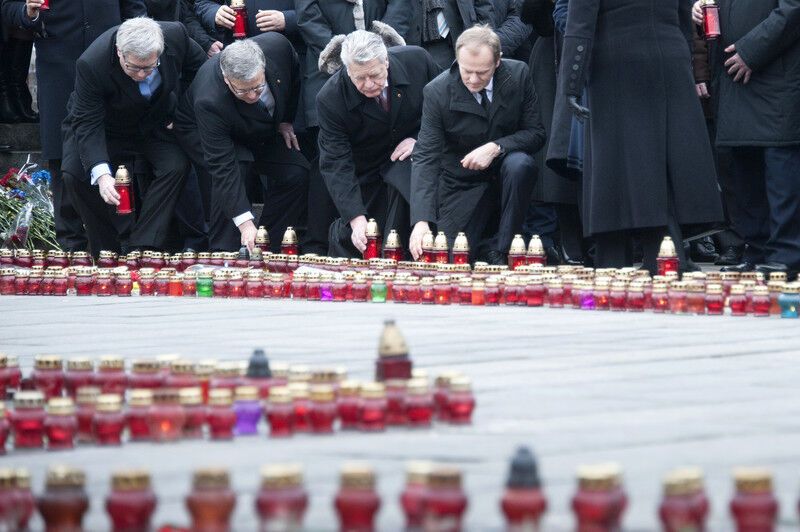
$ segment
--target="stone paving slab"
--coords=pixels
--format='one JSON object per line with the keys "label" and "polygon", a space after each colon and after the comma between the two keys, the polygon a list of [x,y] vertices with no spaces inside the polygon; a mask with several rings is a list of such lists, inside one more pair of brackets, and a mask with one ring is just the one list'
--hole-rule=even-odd
{"label": "stone paving slab", "polygon": [[454,367],[472,377],[478,404],[472,427],[439,426],[429,431],[390,430],[378,435],[339,433],[331,437],[299,436],[287,441],[270,441],[263,426],[261,435],[229,443],[187,442],[167,445],[131,444],[115,449],[86,447],[67,452],[11,452],[0,464],[25,466],[32,470],[35,491],[41,490],[47,465],[66,462],[87,469],[92,504],[86,530],[104,530],[107,526],[103,503],[112,469],[125,466],[150,467],[160,501],[154,522],[188,524],[183,505],[193,468],[212,464],[230,467],[239,496],[234,530],[255,530],[253,496],[258,487],[258,468],[266,462],[303,461],[312,499],[306,521],[308,530],[335,530],[332,502],[340,463],[353,459],[369,460],[379,473],[379,489],[384,499],[379,518],[380,530],[400,530],[402,521],[397,497],[402,488],[404,462],[409,459],[432,459],[462,466],[470,501],[467,531],[502,530],[502,519],[498,506],[510,456],[518,444],[530,444],[537,454],[550,505],[544,530],[571,530],[573,521],[568,502],[575,488],[574,471],[579,464],[612,460],[622,463],[630,504],[624,520],[626,531],[658,530],[656,512],[663,474],[680,465],[703,466],[712,507],[708,530],[733,530],[726,505],[732,493],[731,469],[738,465],[763,465],[772,469],[781,506],[780,530],[796,530],[800,472],[800,396],[797,392],[800,325],[792,320],[722,317],[699,317],[545,309],[448,307],[283,301],[2,297],[0,301],[0,351],[17,354],[27,370],[35,354],[54,353],[69,357],[119,353],[131,358],[176,352],[190,358],[246,359],[253,347],[264,347],[271,359],[313,365],[346,365],[354,378],[370,379],[383,319],[394,317],[405,334],[415,364],[432,374]]}

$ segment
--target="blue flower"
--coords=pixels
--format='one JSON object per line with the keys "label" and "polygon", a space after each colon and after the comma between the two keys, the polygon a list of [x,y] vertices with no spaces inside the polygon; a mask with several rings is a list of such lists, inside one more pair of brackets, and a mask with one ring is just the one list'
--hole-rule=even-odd
{"label": "blue flower", "polygon": [[41,183],[47,184],[49,185],[51,181],[51,175],[48,170],[40,170],[32,174],[31,179],[32,182],[37,185]]}

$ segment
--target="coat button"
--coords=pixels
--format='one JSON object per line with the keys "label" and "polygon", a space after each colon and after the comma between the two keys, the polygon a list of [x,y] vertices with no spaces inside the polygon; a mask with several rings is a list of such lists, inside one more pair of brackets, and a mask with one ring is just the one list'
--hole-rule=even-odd
{"label": "coat button", "polygon": [[585,48],[584,47],[583,45],[578,45],[577,47],[577,51],[579,52],[583,52]]}
{"label": "coat button", "polygon": [[580,55],[576,55],[575,57],[575,61],[581,61],[582,56]]}
{"label": "coat button", "polygon": [[576,71],[579,69],[579,65],[575,64],[575,66],[574,64],[572,68],[575,72]]}

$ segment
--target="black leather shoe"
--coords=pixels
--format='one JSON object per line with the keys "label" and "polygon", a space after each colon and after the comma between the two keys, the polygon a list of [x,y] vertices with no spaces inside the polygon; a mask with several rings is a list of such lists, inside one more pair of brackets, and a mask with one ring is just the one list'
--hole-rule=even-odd
{"label": "black leather shoe", "polygon": [[738,273],[755,271],[756,267],[754,263],[748,261],[744,261],[740,263],[735,265],[724,266],[721,270],[723,272],[738,272]]}
{"label": "black leather shoe", "polygon": [[709,263],[715,262],[719,256],[716,251],[713,241],[708,237],[707,237],[691,242],[689,246],[690,250],[690,259],[696,262]]}
{"label": "black leather shoe", "polygon": [[680,269],[681,273],[693,272],[697,272],[702,271],[701,267],[694,262],[690,259],[688,259],[680,265]]}
{"label": "black leather shoe", "polygon": [[715,265],[724,266],[733,266],[738,264],[741,262],[743,249],[741,246],[729,246],[724,249],[722,254],[715,260]]}
{"label": "black leather shoe", "polygon": [[486,262],[491,265],[508,265],[508,260],[506,254],[494,250],[492,250],[487,253]]}
{"label": "black leather shoe", "polygon": [[791,272],[787,265],[782,263],[776,262],[767,262],[769,263],[760,264],[756,265],[756,270],[764,275],[768,281],[771,273],[781,272],[786,274],[791,282],[795,272]]}
{"label": "black leather shoe", "polygon": [[550,247],[545,249],[546,260],[546,264],[549,265],[554,266],[562,264],[562,259],[561,255],[559,251],[556,247]]}

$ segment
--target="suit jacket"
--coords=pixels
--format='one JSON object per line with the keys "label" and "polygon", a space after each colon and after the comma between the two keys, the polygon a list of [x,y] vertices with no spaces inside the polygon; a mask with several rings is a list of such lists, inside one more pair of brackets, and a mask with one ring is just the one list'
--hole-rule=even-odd
{"label": "suit jacket", "polygon": [[[298,26],[302,37],[307,44],[306,65],[306,81],[303,88],[305,108],[308,126],[318,125],[315,101],[317,95],[329,76],[319,71],[318,65],[319,55],[334,35],[350,33],[356,29],[353,14],[353,3],[347,0],[297,0]],[[408,0],[363,0],[365,29],[369,30],[373,21],[378,20],[389,25],[405,38],[412,18],[412,8]]]}
{"label": "suit jacket", "polygon": [[[298,102],[300,77],[298,57],[288,39],[279,33],[269,32],[252,38],[263,51],[266,59],[265,77],[275,101],[273,116],[257,104],[248,104],[238,99],[226,85],[219,64],[219,56],[214,56],[200,69],[194,82],[184,96],[178,111],[175,126],[179,135],[190,134],[196,130],[201,138],[205,161],[216,191],[221,191],[221,201],[227,217],[231,218],[250,210],[251,206],[240,178],[239,160],[253,160],[253,155],[277,162],[307,164],[299,153],[293,150],[286,156],[287,150],[272,150],[278,141],[278,127],[280,123],[293,121]],[[279,161],[269,157],[283,157]]]}
{"label": "suit jacket", "polygon": [[179,97],[207,57],[202,50],[188,35],[184,26],[176,22],[159,22],[164,34],[165,47],[160,59],[161,84],[149,102],[141,95],[138,84],[123,72],[117,55],[116,44],[117,28],[112,28],[98,38],[77,61],[75,90],[70,98],[67,117],[64,122],[65,133],[74,137],[77,154],[65,151],[64,168],[73,173],[77,167],[72,159],[78,154],[83,171],[73,174],[87,178],[86,173],[97,164],[110,161],[106,146],[106,136],[121,139],[145,139],[172,122]]}
{"label": "suit jacket", "polygon": [[[487,24],[494,27],[495,23],[495,16],[493,4],[490,0],[447,0],[443,12],[446,21],[450,30],[448,37],[454,49],[457,39],[463,31],[476,24]],[[408,0],[412,3],[414,12],[413,19],[407,38],[407,44],[422,45],[422,28],[425,18],[422,8],[423,0]]]}
{"label": "suit jacket", "polygon": [[195,13],[194,0],[145,0],[149,16],[155,20],[162,21],[175,21],[183,23],[186,27],[190,37],[194,40],[207,52],[210,47],[216,40],[210,34],[203,26]]}
{"label": "suit jacket", "polygon": [[373,172],[389,161],[389,157],[397,144],[406,138],[417,138],[422,112],[422,95],[424,86],[440,72],[438,66],[424,49],[413,46],[398,46],[389,49],[389,84],[390,108],[389,113],[384,112],[376,101],[361,94],[353,84],[344,67],[335,73],[325,84],[317,97],[317,105],[320,121],[319,143],[320,170],[342,219],[348,221],[367,212],[358,185],[367,180]]}
{"label": "suit jacket", "polygon": [[[247,12],[247,36],[252,37],[264,33],[256,26],[256,16],[259,10],[274,10],[283,12],[286,27],[281,33],[289,39],[298,54],[303,54],[306,45],[300,35],[297,24],[297,12],[295,8],[296,0],[246,0],[245,5]],[[226,2],[222,0],[196,0],[195,10],[205,27],[211,31],[215,32],[220,40],[227,44],[233,41],[232,31],[216,26],[215,15],[221,5]]]}
{"label": "suit jacket", "polygon": [[462,83],[457,63],[441,74],[425,87],[421,129],[414,149],[411,180],[411,223],[436,220],[436,194],[439,175],[444,172],[457,179],[468,181],[489,179],[496,172],[495,165],[482,172],[464,169],[459,161],[470,151],[489,142],[495,142],[507,152],[520,151],[533,155],[545,144],[545,131],[540,118],[536,93],[526,63],[503,58],[494,75],[492,100],[488,113]]}
{"label": "suit jacket", "polygon": [[61,125],[66,115],[67,102],[74,87],[76,61],[92,42],[104,32],[129,18],[146,15],[144,0],[72,0],[53,2],[49,11],[40,13],[39,18],[34,22],[28,19],[24,0],[2,0],[2,20],[13,26],[30,29],[35,32],[37,86],[40,115],[40,134],[42,145],[42,155],[44,159],[60,159],[62,155]]}

